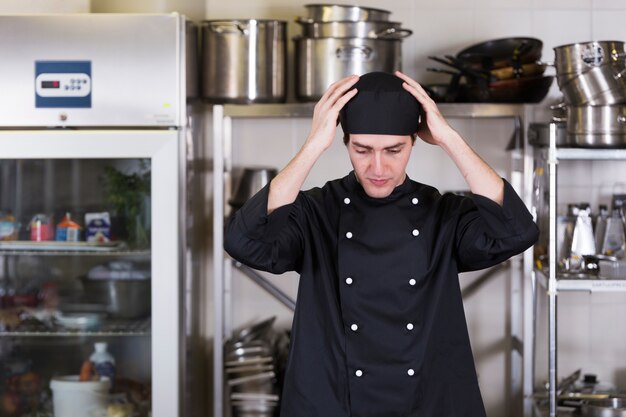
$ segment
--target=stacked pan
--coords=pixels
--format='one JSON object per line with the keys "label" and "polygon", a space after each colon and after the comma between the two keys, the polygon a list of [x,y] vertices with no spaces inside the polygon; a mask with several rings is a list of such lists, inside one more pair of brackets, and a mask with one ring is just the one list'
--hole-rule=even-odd
{"label": "stacked pan", "polygon": [[623,41],[593,41],[555,47],[555,64],[558,85],[564,97],[565,118],[568,136],[574,145],[586,147],[606,147],[610,148],[626,146],[626,54]]}
{"label": "stacked pan", "polygon": [[275,351],[272,336],[271,327],[276,318],[272,317],[241,330],[226,343],[224,352],[225,358],[225,371],[226,379],[229,389],[233,417],[271,417],[275,415],[279,398],[277,384],[277,373],[275,365]]}
{"label": "stacked pan", "polygon": [[299,99],[305,101],[316,101],[321,97],[331,83],[352,74],[360,75],[374,71],[394,72],[401,69],[401,47],[402,39],[411,35],[412,31],[402,28],[401,23],[389,21],[390,11],[357,6],[328,4],[306,4],[307,16],[297,18],[296,22],[302,27],[302,35],[295,38],[296,86],[296,94]]}

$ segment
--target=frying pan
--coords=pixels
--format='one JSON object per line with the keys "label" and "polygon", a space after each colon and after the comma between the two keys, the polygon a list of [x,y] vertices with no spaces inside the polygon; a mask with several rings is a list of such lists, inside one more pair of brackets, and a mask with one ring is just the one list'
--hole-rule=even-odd
{"label": "frying pan", "polygon": [[515,79],[503,80],[490,83],[486,90],[477,85],[471,84],[462,84],[457,98],[457,102],[481,102],[504,103],[538,103],[546,96],[555,76],[536,76],[534,77],[524,77]]}
{"label": "frying pan", "polygon": [[473,68],[479,68],[488,70],[513,66],[513,67],[538,61],[541,56],[542,48],[543,44],[541,40],[535,38],[521,37],[513,37],[491,40],[476,44],[462,50],[457,54],[457,58]]}

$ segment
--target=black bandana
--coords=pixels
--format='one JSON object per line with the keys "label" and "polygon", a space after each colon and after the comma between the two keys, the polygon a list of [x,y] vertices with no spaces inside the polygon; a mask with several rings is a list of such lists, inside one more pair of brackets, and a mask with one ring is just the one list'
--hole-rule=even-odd
{"label": "black bandana", "polygon": [[361,76],[354,87],[359,91],[341,110],[340,119],[344,133],[351,134],[411,135],[417,132],[420,111],[421,107],[418,101],[407,91],[402,86],[403,80],[392,74],[381,72],[372,72]]}

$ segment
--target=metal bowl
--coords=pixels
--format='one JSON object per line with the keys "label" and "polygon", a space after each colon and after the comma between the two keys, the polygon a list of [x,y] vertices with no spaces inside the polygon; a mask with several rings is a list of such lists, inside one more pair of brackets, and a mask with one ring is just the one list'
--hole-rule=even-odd
{"label": "metal bowl", "polygon": [[137,319],[145,317],[149,315],[151,311],[151,279],[84,279],[83,283],[87,297],[106,306],[107,313],[111,318],[120,319]]}

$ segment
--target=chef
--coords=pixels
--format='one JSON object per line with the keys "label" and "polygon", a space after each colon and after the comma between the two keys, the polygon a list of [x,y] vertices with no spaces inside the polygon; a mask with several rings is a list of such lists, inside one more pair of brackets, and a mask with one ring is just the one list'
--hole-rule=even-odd
{"label": "chef", "polygon": [[[418,83],[400,72],[347,77],[332,85],[315,106],[311,131],[302,148],[279,174],[235,214],[227,228],[224,248],[236,259],[250,267],[279,274],[293,269],[301,275],[291,336],[291,345],[282,396],[280,417],[485,417],[464,315],[458,273],[493,266],[530,247],[539,235],[531,216],[509,183],[496,174],[447,123],[434,103]],[[427,143],[441,147],[459,169],[472,192],[472,198],[440,193],[433,187],[408,179],[406,169],[416,136]],[[332,145],[339,117],[353,170],[343,178],[327,182],[323,187],[301,192],[301,187],[318,158]]]}

